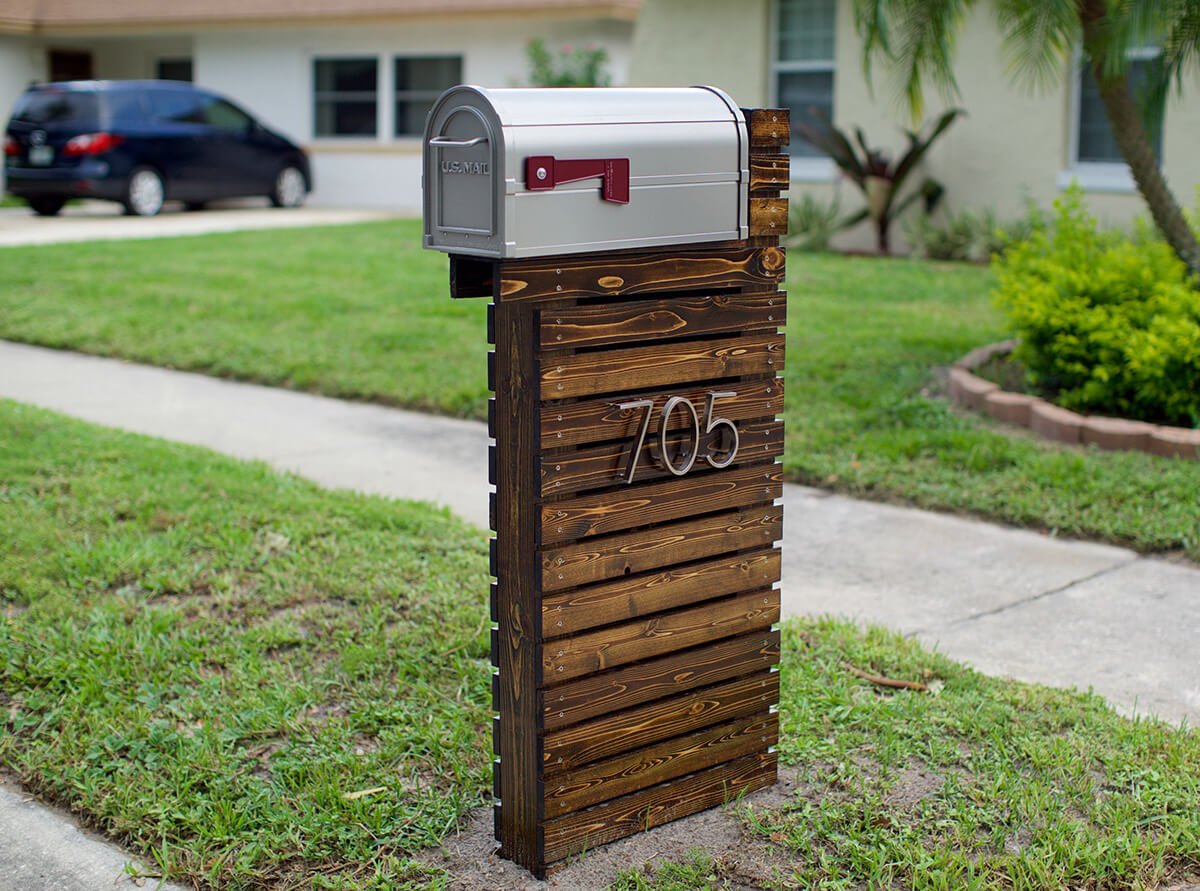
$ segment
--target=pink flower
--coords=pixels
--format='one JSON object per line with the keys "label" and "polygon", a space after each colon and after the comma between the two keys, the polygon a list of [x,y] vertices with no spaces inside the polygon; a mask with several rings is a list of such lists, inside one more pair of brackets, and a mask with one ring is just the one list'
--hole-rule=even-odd
{"label": "pink flower", "polygon": [[574,48],[572,44],[565,44],[562,48],[562,52],[565,54],[571,54],[574,52]]}

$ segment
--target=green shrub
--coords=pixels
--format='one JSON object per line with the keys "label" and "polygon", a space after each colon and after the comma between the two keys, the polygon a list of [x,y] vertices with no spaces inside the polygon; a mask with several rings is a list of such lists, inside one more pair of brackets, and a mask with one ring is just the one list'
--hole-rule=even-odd
{"label": "green shrub", "polygon": [[1027,240],[1015,245],[995,263],[999,283],[994,295],[1021,341],[1016,356],[1028,369],[1030,383],[1066,408],[1184,426],[1200,426],[1200,294],[1185,268],[1167,245],[1149,236],[1145,227],[1133,241],[1117,232],[1100,233],[1095,219],[1084,210],[1081,191],[1074,187],[1057,202],[1052,231],[1038,230]]}
{"label": "green shrub", "polygon": [[583,47],[564,45],[555,53],[550,52],[542,38],[536,38],[527,43],[526,52],[530,70],[530,85],[536,87],[604,87],[609,85],[611,78],[605,70],[608,60],[608,55],[605,49],[591,45]]}
{"label": "green shrub", "polygon": [[825,203],[808,192],[790,201],[787,246],[800,251],[821,252],[829,250],[829,246],[832,236],[845,227],[840,218],[840,204],[836,198]]}
{"label": "green shrub", "polygon": [[1001,224],[992,210],[974,212],[967,210],[947,215],[943,222],[936,222],[928,215],[914,215],[905,224],[905,234],[915,255],[935,260],[985,261],[995,255],[1003,253],[1011,243],[1028,239],[1034,232],[1045,228],[1045,222],[1039,209],[1031,201],[1025,215]]}

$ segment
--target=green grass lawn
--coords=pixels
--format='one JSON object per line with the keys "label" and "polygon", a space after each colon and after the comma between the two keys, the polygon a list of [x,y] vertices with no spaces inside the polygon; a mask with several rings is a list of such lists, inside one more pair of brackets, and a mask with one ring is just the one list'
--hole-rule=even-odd
{"label": "green grass lawn", "polygon": [[[419,249],[419,222],[403,221],[317,229],[264,231],[177,239],[5,249],[0,255],[0,336],[330,394],[482,419],[486,404],[485,300],[449,300],[446,257]],[[786,470],[794,480],[878,499],[982,515],[1059,534],[1114,541],[1149,552],[1182,551],[1200,560],[1200,463],[1058,447],[1002,432],[990,421],[952,411],[940,398],[939,370],[972,348],[1006,336],[999,316],[989,303],[992,273],[980,267],[793,253],[789,265],[789,330]]]}
{"label": "green grass lawn", "polygon": [[[444,837],[468,809],[488,802],[491,783],[486,547],[479,533],[427,506],[336,492],[205,451],[99,428],[10,402],[0,402],[0,684],[0,762],[45,798],[61,802],[136,850],[169,878],[221,889],[443,887],[449,877],[413,863],[412,854]],[[1200,875],[1200,733],[1119,717],[1096,697],[989,679],[891,634],[814,619],[785,625],[780,754],[785,765],[799,765],[800,793],[781,809],[746,811],[747,844],[772,866],[762,883],[827,888],[1132,888]],[[727,851],[651,874],[627,873],[616,887],[718,887],[739,877]],[[850,674],[844,665],[926,683],[933,692],[884,691]]]}

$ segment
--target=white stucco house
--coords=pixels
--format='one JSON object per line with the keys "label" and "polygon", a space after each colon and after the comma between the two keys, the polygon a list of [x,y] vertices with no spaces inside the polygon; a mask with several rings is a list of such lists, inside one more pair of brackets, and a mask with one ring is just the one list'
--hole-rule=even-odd
{"label": "white stucco house", "polygon": [[496,87],[527,84],[528,70],[525,48],[530,39],[542,37],[550,47],[594,45],[606,49],[614,83],[625,82],[638,0],[215,0],[7,0],[0,8],[0,107],[4,116],[31,80],[169,78],[190,80],[226,94],[271,126],[301,143],[311,154],[316,188],[310,200],[319,205],[386,207],[420,213],[420,135],[430,102],[445,88],[461,81]]}
{"label": "white stucco house", "polygon": [[[0,7],[0,108],[9,108],[24,84],[34,79],[183,77],[224,92],[311,151],[316,179],[315,204],[385,207],[420,212],[419,132],[430,100],[453,82],[512,87],[527,78],[526,43],[541,36],[552,46],[593,43],[608,50],[613,85],[685,85],[708,83],[723,87],[743,106],[826,107],[840,126],[861,126],[874,143],[899,148],[907,118],[886,78],[878,75],[873,93],[864,81],[850,0],[169,0],[6,0]],[[1033,93],[1010,78],[992,11],[983,2],[973,11],[958,45],[956,72],[967,117],[957,122],[927,157],[927,170],[945,184],[947,208],[990,208],[1003,216],[1019,214],[1028,198],[1045,207],[1074,179],[1082,184],[1094,211],[1119,224],[1144,210],[1114,143],[1094,88],[1078,63],[1066,63],[1050,88]],[[1172,94],[1157,140],[1163,170],[1178,199],[1191,204],[1200,175],[1200,74],[1192,69],[1181,94]],[[793,142],[793,196],[804,190],[827,197],[842,189],[847,210],[859,199],[841,182],[832,164],[798,139]],[[1137,65],[1153,59],[1156,47],[1139,50]],[[864,231],[852,236],[860,247],[871,244]]]}

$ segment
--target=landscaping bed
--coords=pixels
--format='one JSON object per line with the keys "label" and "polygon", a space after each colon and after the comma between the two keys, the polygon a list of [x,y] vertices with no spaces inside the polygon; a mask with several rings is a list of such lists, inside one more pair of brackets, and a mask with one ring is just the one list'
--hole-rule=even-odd
{"label": "landscaping bed", "polygon": [[[212,889],[468,887],[481,868],[479,859],[427,853],[462,824],[486,828],[491,769],[486,546],[481,534],[428,506],[336,492],[206,451],[103,429],[10,402],[0,402],[0,522],[8,537],[0,561],[0,762],[42,797],[58,801],[136,851],[166,877]],[[765,887],[1153,887],[1200,880],[1200,734],[1115,714],[1099,697],[988,678],[890,633],[818,619],[784,623],[780,756],[793,787],[730,809],[734,826],[713,837],[686,819],[654,831],[652,850],[634,845],[619,851],[664,852],[681,864],[620,875],[609,856],[610,874],[573,872],[619,888],[720,887],[722,882]],[[893,689],[862,679],[862,673],[904,680],[924,689]],[[707,852],[690,859],[674,853],[699,846]]]}
{"label": "landscaping bed", "polygon": [[[90,352],[340,396],[482,419],[486,412],[486,300],[450,300],[445,257],[419,249],[419,221],[402,221],[320,229],[254,232],[165,240],[5,249],[0,274],[0,337]],[[1010,435],[991,421],[953,410],[945,400],[945,369],[970,349],[1005,337],[1000,316],[989,300],[995,277],[985,268],[923,261],[793,254],[790,258],[785,469],[790,479],[863,497],[978,515],[1057,534],[1116,542],[1147,552],[1178,552],[1200,561],[1200,463],[1058,445]]]}

